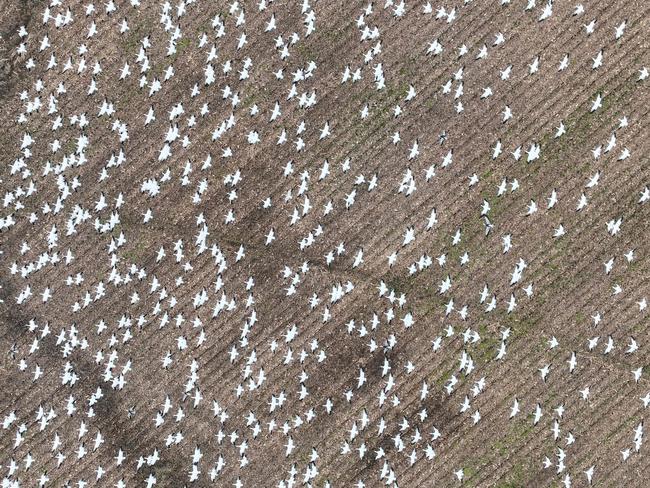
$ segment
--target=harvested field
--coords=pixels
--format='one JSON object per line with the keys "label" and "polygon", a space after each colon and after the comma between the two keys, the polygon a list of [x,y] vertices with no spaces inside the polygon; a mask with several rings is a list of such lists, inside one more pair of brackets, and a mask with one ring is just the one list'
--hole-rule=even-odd
{"label": "harvested field", "polygon": [[650,4],[636,0],[474,0],[346,2],[320,1],[0,0],[0,190],[0,475],[3,487],[80,487],[426,487],[649,486],[644,421],[650,403],[648,297],[650,290],[650,90]]}

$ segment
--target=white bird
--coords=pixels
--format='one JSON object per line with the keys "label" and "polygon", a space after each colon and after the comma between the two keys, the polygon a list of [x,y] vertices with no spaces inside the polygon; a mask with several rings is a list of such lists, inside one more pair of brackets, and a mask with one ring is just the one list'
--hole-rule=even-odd
{"label": "white bird", "polygon": [[620,230],[620,229],[622,222],[622,218],[617,218],[619,219],[613,219],[607,222],[606,226],[609,233],[609,234],[613,236],[617,234]]}
{"label": "white bird", "polygon": [[415,158],[419,155],[419,147],[417,139],[416,139],[413,144],[410,150],[409,154],[408,159],[411,160]]}
{"label": "white bird", "polygon": [[591,107],[590,112],[593,112],[597,110],[602,107],[602,100],[603,100],[602,96],[599,92],[596,97],[591,103],[592,103]]}
{"label": "white bird", "polygon": [[537,425],[543,414],[542,411],[541,405],[538,403],[536,406],[534,414],[533,424],[536,425]]}
{"label": "white bird", "polygon": [[539,18],[538,21],[543,21],[551,17],[551,16],[553,12],[553,5],[552,0],[548,0],[542,11],[542,13]]}
{"label": "white bird", "polygon": [[592,60],[593,61],[592,68],[592,69],[596,69],[602,66],[603,62],[603,52],[601,49]]}
{"label": "white bird", "polygon": [[431,212],[427,221],[427,223],[426,230],[430,230],[438,221],[437,220],[436,208],[432,208]]}
{"label": "white bird", "polygon": [[570,359],[567,361],[569,365],[569,371],[572,373],[574,371],[577,364],[576,353],[574,352],[576,351],[572,352]]}
{"label": "white bird", "polygon": [[539,369],[540,375],[543,381],[545,382],[550,370],[550,364],[549,366],[548,364]]}
{"label": "white bird", "polygon": [[520,410],[519,406],[519,402],[517,398],[515,398],[513,404],[511,408],[510,417],[511,418],[515,417],[519,412]]}

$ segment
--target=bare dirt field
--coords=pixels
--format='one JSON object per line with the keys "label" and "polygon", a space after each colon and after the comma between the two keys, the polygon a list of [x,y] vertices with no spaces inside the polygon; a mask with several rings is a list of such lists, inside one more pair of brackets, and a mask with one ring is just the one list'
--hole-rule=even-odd
{"label": "bare dirt field", "polygon": [[648,486],[650,463],[643,425],[650,398],[649,361],[650,227],[650,4],[637,0],[585,0],[299,1],[0,0],[0,422],[0,475],[3,487],[64,486],[149,487],[427,487]]}

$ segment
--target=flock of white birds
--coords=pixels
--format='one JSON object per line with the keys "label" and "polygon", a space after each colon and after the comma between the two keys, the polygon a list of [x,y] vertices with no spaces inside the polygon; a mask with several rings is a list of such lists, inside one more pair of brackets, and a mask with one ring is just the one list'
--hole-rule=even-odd
{"label": "flock of white birds", "polygon": [[12,69],[1,102],[3,109],[0,234],[1,340],[0,454],[2,487],[134,487],[229,486],[240,487],[509,486],[647,486],[644,416],[650,401],[647,365],[648,165],[648,11],[643,2],[586,0],[377,0],[369,2],[238,0],[46,0],[32,4],[2,41]]}

